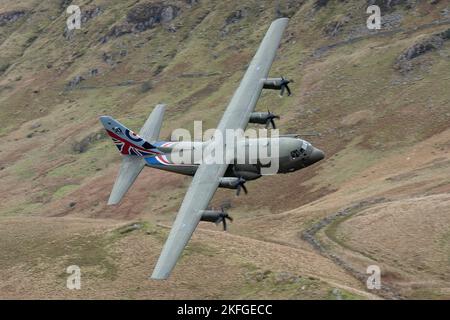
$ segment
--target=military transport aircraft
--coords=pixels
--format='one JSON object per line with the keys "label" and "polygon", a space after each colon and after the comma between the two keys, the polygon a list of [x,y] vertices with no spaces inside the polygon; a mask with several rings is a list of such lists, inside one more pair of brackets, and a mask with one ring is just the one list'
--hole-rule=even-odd
{"label": "military transport aircraft", "polygon": [[[171,157],[171,153],[175,148],[192,150],[216,144],[225,144],[223,140],[213,138],[207,141],[168,141],[158,141],[159,134],[165,109],[165,105],[157,105],[137,135],[112,117],[106,116],[99,117],[101,122],[123,156],[121,167],[109,199],[108,204],[113,205],[119,203],[138,175],[145,166],[193,176],[193,178],[152,275],[152,279],[167,279],[200,221],[221,222],[225,223],[229,216],[223,211],[206,210],[208,205],[218,187],[236,189],[238,195],[242,188],[246,194],[245,181],[261,178],[261,168],[259,164],[213,163],[196,163],[193,159],[192,163],[175,163]],[[281,90],[281,95],[286,90],[290,93],[288,86],[289,80],[282,78],[267,78],[268,74],[284,31],[288,23],[288,18],[281,18],[273,21],[237,90],[234,94],[216,130],[217,134],[224,134],[226,129],[244,130],[249,123],[272,124],[277,117],[272,112],[253,112],[263,88]],[[310,165],[324,158],[324,153],[296,135],[279,136],[279,165],[277,173],[286,173],[298,170]]]}

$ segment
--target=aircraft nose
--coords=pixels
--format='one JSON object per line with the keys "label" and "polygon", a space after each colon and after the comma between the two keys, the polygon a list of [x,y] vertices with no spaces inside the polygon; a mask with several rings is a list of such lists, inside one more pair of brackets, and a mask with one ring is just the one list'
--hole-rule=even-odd
{"label": "aircraft nose", "polygon": [[307,164],[310,165],[315,163],[325,158],[323,157],[325,156],[323,151],[317,148],[313,147],[313,149],[310,155],[307,160]]}

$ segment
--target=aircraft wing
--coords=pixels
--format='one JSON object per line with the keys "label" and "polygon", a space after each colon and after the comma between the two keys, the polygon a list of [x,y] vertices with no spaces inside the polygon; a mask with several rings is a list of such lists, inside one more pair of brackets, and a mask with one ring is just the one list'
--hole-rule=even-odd
{"label": "aircraft wing", "polygon": [[199,222],[201,218],[203,210],[205,210],[213,196],[219,184],[219,181],[225,172],[227,165],[219,164],[215,164],[209,165],[203,164],[200,165],[186,194],[179,211],[154,270],[151,278],[156,279],[166,279],[170,274],[181,254],[184,248],[187,244]]}
{"label": "aircraft wing", "polygon": [[264,81],[267,77],[280,43],[284,31],[288,23],[289,18],[281,18],[273,21],[252,61],[247,70],[240,84],[228,106],[219,124],[218,128],[223,134],[226,129],[245,129],[248,123],[250,116],[253,111],[263,89]]}
{"label": "aircraft wing", "polygon": [[[213,196],[229,164],[210,164],[204,163],[199,166],[183,201],[164,247],[151,277],[155,279],[166,279],[174,267],[182,252],[191,237],[201,218],[203,209],[205,210]],[[234,94],[217,128],[224,134],[226,129],[245,129],[259,97],[273,61],[283,33],[288,23],[288,18],[283,18],[273,21],[257,52],[247,70],[237,90]]]}

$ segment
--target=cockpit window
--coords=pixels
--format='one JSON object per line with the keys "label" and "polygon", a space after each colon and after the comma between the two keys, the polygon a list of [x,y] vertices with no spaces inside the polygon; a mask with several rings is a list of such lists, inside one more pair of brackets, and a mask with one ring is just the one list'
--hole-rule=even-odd
{"label": "cockpit window", "polygon": [[291,151],[291,156],[294,160],[295,159],[301,156],[301,154],[299,150],[295,150]]}

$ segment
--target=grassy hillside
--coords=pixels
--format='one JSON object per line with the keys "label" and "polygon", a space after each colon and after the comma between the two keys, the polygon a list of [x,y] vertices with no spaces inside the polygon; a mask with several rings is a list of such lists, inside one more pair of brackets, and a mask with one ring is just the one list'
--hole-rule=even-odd
{"label": "grassy hillside", "polygon": [[[69,297],[74,293],[65,291],[65,264],[76,262],[89,269],[89,288],[77,297],[151,298],[214,297],[283,298],[349,298],[398,297],[449,298],[448,262],[449,229],[444,213],[450,188],[450,72],[450,6],[448,1],[317,1],[213,1],[195,0],[161,1],[74,1],[82,10],[82,29],[70,31],[66,27],[68,0],[8,1],[0,3],[0,134],[3,142],[0,152],[0,227],[9,232],[0,232],[3,250],[9,253],[2,263],[0,297],[19,297],[25,290],[30,297]],[[320,132],[320,136],[307,138],[326,153],[326,159],[315,166],[287,175],[268,177],[248,184],[249,195],[236,198],[231,190],[218,190],[212,204],[232,198],[235,221],[226,235],[213,226],[202,224],[171,280],[160,285],[146,279],[155,262],[170,225],[191,179],[146,168],[121,205],[110,209],[106,204],[121,158],[100,127],[98,116],[109,114],[137,131],[155,105],[163,101],[168,107],[161,137],[167,139],[174,128],[193,128],[193,120],[204,120],[204,129],[215,127],[271,21],[282,15],[291,19],[270,75],[294,78],[292,97],[280,99],[275,92],[264,91],[256,108],[281,114],[279,126],[283,133]],[[322,227],[314,236],[321,244],[321,252],[301,235],[328,216],[359,203],[383,197],[383,205],[374,203]],[[360,276],[369,264],[379,264],[392,293],[367,292]],[[382,7],[382,30],[376,31],[366,29],[366,7],[374,2]],[[116,228],[136,221],[146,222],[153,233],[142,230],[118,237]],[[44,279],[35,284],[18,280],[38,274]],[[268,258],[275,253],[279,261]],[[20,245],[22,252],[13,254]]]}

